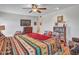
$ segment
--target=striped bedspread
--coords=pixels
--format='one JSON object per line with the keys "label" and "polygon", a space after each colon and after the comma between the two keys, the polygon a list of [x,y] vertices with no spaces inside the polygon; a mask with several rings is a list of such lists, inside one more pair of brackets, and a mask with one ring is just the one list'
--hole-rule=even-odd
{"label": "striped bedspread", "polygon": [[[52,39],[51,38],[43,41],[40,41],[31,37],[27,35],[17,35],[14,37],[8,37],[5,39],[1,41],[1,45],[0,46],[1,47],[0,50],[2,49],[3,49],[2,52],[4,52],[0,54],[7,55],[52,55],[56,49],[56,43],[55,45],[56,42]],[[4,42],[4,46],[3,44]],[[2,51],[0,51],[0,52],[1,52]]]}
{"label": "striped bedspread", "polygon": [[17,35],[19,36],[15,36],[15,39],[21,42],[22,45],[25,45],[24,48],[25,46],[28,53],[28,54],[32,55],[30,54],[35,55],[50,55],[54,53],[54,48],[56,51],[56,46],[55,48],[56,44],[55,46],[55,41],[51,39],[46,40],[42,41],[40,41],[28,36],[29,35]]}

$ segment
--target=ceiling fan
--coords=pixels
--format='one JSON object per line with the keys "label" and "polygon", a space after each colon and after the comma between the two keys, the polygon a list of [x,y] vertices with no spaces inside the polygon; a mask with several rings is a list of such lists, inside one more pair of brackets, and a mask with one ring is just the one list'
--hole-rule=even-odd
{"label": "ceiling fan", "polygon": [[35,12],[42,13],[42,10],[46,10],[46,8],[39,8],[37,4],[32,4],[32,8],[22,8],[25,9],[32,9],[28,12],[30,13]]}

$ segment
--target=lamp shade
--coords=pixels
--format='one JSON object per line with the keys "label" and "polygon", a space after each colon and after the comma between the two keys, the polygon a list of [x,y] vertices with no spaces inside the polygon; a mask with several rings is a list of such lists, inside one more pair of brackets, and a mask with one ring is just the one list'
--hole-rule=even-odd
{"label": "lamp shade", "polygon": [[5,26],[4,25],[0,25],[0,30],[5,30]]}

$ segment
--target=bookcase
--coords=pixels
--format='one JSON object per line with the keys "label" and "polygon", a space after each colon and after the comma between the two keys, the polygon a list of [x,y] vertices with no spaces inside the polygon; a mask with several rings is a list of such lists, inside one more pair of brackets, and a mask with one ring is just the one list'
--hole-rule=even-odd
{"label": "bookcase", "polygon": [[54,26],[53,29],[54,35],[56,38],[56,39],[60,40],[64,40],[66,44],[66,25],[64,23],[63,26]]}

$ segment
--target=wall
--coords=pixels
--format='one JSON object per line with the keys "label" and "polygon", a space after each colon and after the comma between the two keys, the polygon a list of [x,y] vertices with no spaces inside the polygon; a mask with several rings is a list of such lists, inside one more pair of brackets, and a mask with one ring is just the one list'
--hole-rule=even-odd
{"label": "wall", "polygon": [[33,28],[33,32],[36,32],[36,26],[34,26],[34,21],[38,20],[37,19],[37,17],[30,16],[26,16],[13,14],[6,13],[0,12],[0,25],[5,25],[5,30],[1,31],[7,36],[11,36],[15,34],[14,33],[17,31],[23,31],[23,27],[20,26],[20,19],[31,19],[31,24]]}
{"label": "wall", "polygon": [[47,30],[53,31],[53,28],[54,24],[56,21],[57,16],[62,15],[64,16],[64,20],[66,21],[67,27],[67,39],[70,40],[71,40],[72,37],[78,37],[79,39],[79,6],[73,6],[73,7],[62,9],[64,10],[59,10],[53,13],[51,13],[42,17],[42,21],[43,19],[42,23],[43,21],[42,30],[41,32],[43,33],[46,29]]}

